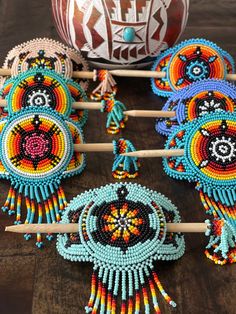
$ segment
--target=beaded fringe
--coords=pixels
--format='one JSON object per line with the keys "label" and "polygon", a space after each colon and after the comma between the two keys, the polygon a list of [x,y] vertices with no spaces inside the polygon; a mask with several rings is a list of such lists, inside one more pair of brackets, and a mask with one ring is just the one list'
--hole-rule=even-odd
{"label": "beaded fringe", "polygon": [[125,153],[136,151],[135,147],[133,145],[130,141],[124,139],[120,139],[117,141],[113,141],[114,149],[114,153],[115,157],[112,169],[112,174],[114,178],[119,179],[123,179],[127,178],[132,179],[137,177],[139,173],[138,172],[140,165],[138,158],[135,157],[123,156],[120,154]]}
{"label": "beaded fringe", "polygon": [[[15,215],[16,217],[15,224],[22,224],[22,202],[24,197],[26,209],[27,214],[24,223],[27,224],[31,224],[35,222],[35,217],[37,212],[38,218],[37,223],[39,224],[43,222],[43,213],[45,214],[47,223],[58,223],[61,219],[61,213],[66,207],[67,203],[64,192],[61,186],[59,186],[52,184],[41,186],[31,186],[20,184],[15,184],[10,187],[6,201],[2,208],[2,212],[8,212],[9,215]],[[40,249],[43,245],[42,238],[40,233],[37,233],[37,240],[36,244]],[[25,234],[24,237],[27,241],[31,238],[31,234]],[[51,234],[49,234],[45,237],[49,240],[53,238]]]}
{"label": "beaded fringe", "polygon": [[107,121],[106,125],[107,133],[112,134],[118,134],[121,130],[125,128],[125,123],[126,123],[128,119],[129,118],[123,114],[126,109],[125,105],[119,101],[117,101],[113,96],[108,99],[102,101],[103,105],[103,107],[102,112],[106,112],[107,114]]}
{"label": "beaded fringe", "polygon": [[227,263],[236,263],[236,195],[235,191],[227,190],[229,191],[221,190],[212,190],[210,194],[200,189],[200,197],[207,214],[213,215],[214,219],[213,234],[210,239],[210,241],[205,252],[206,256],[217,264],[223,265]]}
{"label": "beaded fringe", "polygon": [[[157,299],[156,290],[158,289],[163,297],[169,305],[176,308],[176,304],[168,295],[163,288],[155,271],[151,270],[147,267],[143,269],[123,271],[104,269],[103,268],[95,269],[92,276],[91,287],[91,295],[88,304],[85,308],[86,313],[114,314],[118,314],[118,307],[120,308],[120,314],[138,314],[142,313],[149,314],[153,313],[157,314],[161,312],[159,306]],[[118,295],[121,295],[121,305],[118,306]],[[145,312],[141,311],[141,301]]]}
{"label": "beaded fringe", "polygon": [[97,76],[100,82],[100,83],[93,91],[91,95],[91,99],[96,100],[100,100],[107,94],[111,95],[115,95],[117,92],[117,86],[116,82],[108,70],[107,70],[102,69],[97,71]]}

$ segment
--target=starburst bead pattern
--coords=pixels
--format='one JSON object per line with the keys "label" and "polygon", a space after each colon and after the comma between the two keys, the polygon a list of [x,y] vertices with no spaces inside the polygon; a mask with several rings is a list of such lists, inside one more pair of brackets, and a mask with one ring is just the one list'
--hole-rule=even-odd
{"label": "starburst bead pattern", "polygon": [[121,309],[126,312],[128,308],[130,312],[140,314],[142,299],[145,310],[141,312],[147,314],[153,309],[153,313],[160,313],[156,292],[159,290],[163,297],[173,307],[177,306],[165,291],[153,266],[154,262],[158,260],[176,260],[184,254],[184,239],[182,234],[167,233],[166,222],[179,222],[180,220],[178,212],[174,205],[162,195],[136,184],[126,183],[117,183],[90,190],[74,198],[65,211],[62,219],[62,223],[78,223],[78,234],[62,234],[58,236],[57,247],[59,253],[67,260],[82,262],[93,262],[94,268],[91,285],[91,295],[85,313],[103,313],[110,312],[115,314],[118,310],[118,301],[121,301]]}

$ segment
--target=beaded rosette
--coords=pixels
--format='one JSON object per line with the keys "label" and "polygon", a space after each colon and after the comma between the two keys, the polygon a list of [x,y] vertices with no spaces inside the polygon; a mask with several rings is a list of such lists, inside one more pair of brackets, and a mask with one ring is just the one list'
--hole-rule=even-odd
{"label": "beaded rosette", "polygon": [[223,50],[214,43],[204,39],[191,39],[180,43],[173,48],[167,50],[159,56],[153,66],[152,70],[164,72],[166,73],[166,77],[162,78],[152,78],[151,81],[152,88],[154,93],[160,96],[169,97],[174,91],[179,90],[195,82],[200,80],[213,78],[218,79],[224,79],[227,73],[231,73],[234,72],[234,62],[232,56],[227,52]]}
{"label": "beaded rosette", "polygon": [[[176,260],[184,254],[185,245],[183,235],[176,233],[167,233],[166,222],[179,222],[180,218],[177,209],[167,198],[160,194],[135,184],[119,183],[121,184],[113,184],[86,192],[73,199],[66,209],[62,218],[62,223],[78,223],[78,233],[72,234],[62,234],[58,235],[57,247],[58,251],[65,259],[82,262],[93,262],[94,266],[91,289],[91,295],[85,313],[117,313],[120,301],[121,303],[120,309],[121,313],[160,313],[156,292],[157,288],[169,304],[175,307],[175,304],[164,290],[153,267],[154,262],[160,260]],[[141,311],[141,302],[143,298],[144,311]]]}
{"label": "beaded rosette", "polygon": [[[19,111],[26,107],[34,106],[41,107],[49,107],[66,116],[71,115],[70,117],[76,122],[80,123],[80,126],[84,126],[87,120],[88,115],[87,110],[78,110],[72,109],[72,103],[75,101],[87,101],[86,93],[79,84],[70,79],[66,79],[55,71],[46,69],[34,68],[22,73],[17,76],[6,81],[1,90],[1,95],[7,102],[7,111],[11,113]],[[7,115],[6,114],[6,110],[2,111]]]}
{"label": "beaded rosette", "polygon": [[170,135],[179,125],[203,116],[210,113],[225,111],[234,112],[236,107],[236,89],[234,85],[225,81],[210,79],[212,80],[205,80],[196,82],[185,88],[174,93],[167,101],[161,110],[166,111],[171,111],[175,112],[175,117],[166,119],[166,118],[157,119],[156,128],[157,132],[164,135]]}
{"label": "beaded rosette", "polygon": [[157,72],[164,72],[167,76],[163,78],[153,78],[151,79],[151,83],[152,89],[154,93],[160,96],[167,97],[171,96],[173,92],[168,80],[167,73],[167,69],[171,58],[174,51],[174,48],[170,48],[160,54],[157,58],[155,62],[152,67],[152,71]]}
{"label": "beaded rosette", "polygon": [[[67,204],[63,190],[60,184],[63,178],[80,173],[84,169],[85,163],[84,155],[74,151],[74,144],[78,144],[83,142],[83,136],[80,127],[71,120],[60,114],[50,108],[40,107],[29,107],[10,115],[6,118],[1,120],[0,135],[0,177],[11,181],[11,186],[5,203],[1,209],[11,215],[16,215],[15,224],[22,223],[22,207],[23,199],[25,199],[26,211],[25,223],[33,223],[36,221],[35,217],[37,212],[38,219],[37,222],[42,224],[43,218],[43,214],[45,214],[47,223],[54,223],[60,221],[60,214]],[[37,235],[37,246],[41,247],[42,243],[40,234]],[[26,235],[27,240],[31,235]]]}
{"label": "beaded rosette", "polygon": [[[184,149],[184,156],[163,158],[163,163],[166,173],[170,176],[177,179],[183,179],[197,183],[196,188],[199,192],[202,203],[207,213],[212,215],[216,218],[225,219],[235,230],[236,226],[236,113],[221,112],[207,115],[179,127],[169,136],[165,148],[168,149]],[[227,261],[230,262],[236,262],[236,250],[235,246],[229,251]],[[217,250],[213,250],[212,259],[218,261]],[[217,244],[215,244],[213,249],[217,248]]]}
{"label": "beaded rosette", "polygon": [[[50,69],[54,70],[59,73],[66,78],[72,78],[73,74],[73,71],[88,71],[88,65],[79,52],[73,49],[68,47],[57,41],[51,39],[45,38],[36,38],[36,39],[25,42],[17,46],[10,50],[4,62],[3,69],[11,69],[13,77],[18,75],[18,74],[26,71],[32,68]],[[85,91],[88,86],[88,80],[80,79],[75,79]],[[1,86],[5,82],[5,78],[1,78]]]}

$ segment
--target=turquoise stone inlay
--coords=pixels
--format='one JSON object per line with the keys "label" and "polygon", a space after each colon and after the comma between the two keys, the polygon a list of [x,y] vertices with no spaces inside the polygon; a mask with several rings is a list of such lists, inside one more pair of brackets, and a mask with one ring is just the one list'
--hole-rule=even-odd
{"label": "turquoise stone inlay", "polygon": [[124,40],[127,42],[133,42],[135,38],[135,31],[133,27],[127,27],[124,29],[123,36]]}

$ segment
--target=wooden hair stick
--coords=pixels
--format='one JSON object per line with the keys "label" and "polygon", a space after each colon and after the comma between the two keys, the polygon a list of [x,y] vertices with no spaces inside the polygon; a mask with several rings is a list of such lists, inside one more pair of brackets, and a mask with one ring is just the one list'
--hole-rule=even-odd
{"label": "wooden hair stick", "polygon": [[[131,77],[150,78],[165,78],[166,76],[166,72],[151,71],[141,70],[110,70],[109,73],[114,76],[123,77]],[[97,71],[95,70],[93,71],[74,71],[72,75],[73,78],[91,79],[95,81],[96,81],[97,77]],[[13,74],[12,73],[11,69],[8,69],[0,68],[0,76],[10,76]],[[236,79],[236,74],[227,74],[225,79],[235,81]]]}
{"label": "wooden hair stick", "polygon": [[121,154],[123,156],[133,157],[142,158],[147,158],[162,157],[181,156],[185,155],[184,154],[184,149],[160,149],[158,150],[142,150],[125,153]]}
{"label": "wooden hair stick", "polygon": [[[7,226],[4,230],[8,232],[21,233],[77,233],[78,231],[78,224],[74,223],[68,224],[64,224],[60,223],[58,224],[54,223],[56,224],[27,224]],[[167,223],[167,232],[180,232],[201,233],[206,232],[210,226],[206,223]]]}
{"label": "wooden hair stick", "polygon": [[[91,79],[95,81],[96,81],[97,77],[97,71],[95,70],[93,71],[74,71],[72,75],[73,79],[74,78]],[[0,68],[0,76],[12,76],[12,70],[10,69]]]}
{"label": "wooden hair stick", "polygon": [[[125,111],[123,112],[125,116],[136,117],[164,118],[168,118],[175,117],[175,112],[171,111],[151,110],[128,110],[130,111]],[[72,107],[74,109],[78,109],[85,110],[83,109],[92,110],[100,110],[104,107],[103,106],[101,102],[73,102]],[[7,107],[7,100],[5,99],[0,99],[0,107]]]}
{"label": "wooden hair stick", "polygon": [[174,111],[170,111],[154,110],[131,110],[127,111],[123,111],[124,115],[132,117],[139,117],[156,118],[171,118],[176,116],[176,114]]}
{"label": "wooden hair stick", "polygon": [[[158,157],[183,156],[184,154],[184,150],[182,149],[159,149],[161,150],[156,150],[150,151],[146,150],[142,151],[136,151],[128,153],[121,154],[122,156],[137,157],[148,157]],[[74,150],[77,152],[113,152],[115,146],[111,143],[85,143],[83,144],[74,144]],[[150,156],[153,151],[154,156]],[[149,155],[145,156],[143,156],[147,153]]]}
{"label": "wooden hair stick", "polygon": [[[104,107],[103,106],[101,102],[73,102],[72,104],[72,108],[75,109],[81,109],[96,110],[100,110]],[[7,100],[5,99],[0,99],[0,107],[7,107]]]}
{"label": "wooden hair stick", "polygon": [[[166,72],[151,71],[139,70],[127,70],[124,69],[120,70],[111,70],[108,72],[114,76],[125,77],[133,77],[158,78],[165,78],[166,76]],[[226,76],[226,80],[230,80],[235,81],[236,79],[236,74],[227,74]]]}

